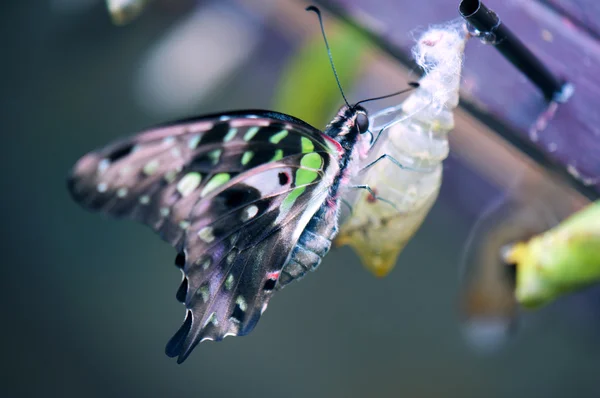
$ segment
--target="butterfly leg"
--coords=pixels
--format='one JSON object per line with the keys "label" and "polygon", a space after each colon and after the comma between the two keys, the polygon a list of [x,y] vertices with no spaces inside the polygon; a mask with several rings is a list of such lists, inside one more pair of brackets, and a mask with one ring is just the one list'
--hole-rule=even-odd
{"label": "butterfly leg", "polygon": [[348,208],[350,212],[350,215],[353,216],[353,214],[354,214],[352,205],[345,199],[342,198],[341,200],[343,204],[345,204]]}
{"label": "butterfly leg", "polygon": [[378,158],[361,169],[360,168],[359,173],[365,171],[380,161],[384,159],[388,159],[389,160],[395,165],[401,169],[404,170],[416,171],[418,172],[423,170],[413,168],[406,166],[402,165],[400,162],[390,155],[386,154],[383,154]]}
{"label": "butterfly leg", "polygon": [[400,213],[400,211],[393,202],[390,201],[384,198],[377,196],[376,194],[369,185],[352,185],[354,186],[350,186],[350,188],[355,189],[364,189],[368,191],[376,200],[379,200],[390,205],[391,206],[396,210]]}

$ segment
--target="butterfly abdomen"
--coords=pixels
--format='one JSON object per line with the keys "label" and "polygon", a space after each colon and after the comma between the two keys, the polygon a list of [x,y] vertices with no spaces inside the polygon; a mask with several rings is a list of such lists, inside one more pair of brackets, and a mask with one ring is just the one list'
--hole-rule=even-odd
{"label": "butterfly abdomen", "polygon": [[[275,288],[280,289],[294,280],[301,279],[309,270],[314,271],[319,265],[323,257],[327,254],[338,231],[338,217],[340,190],[347,183],[348,177],[353,171],[353,164],[355,159],[354,150],[359,138],[359,130],[355,127],[357,115],[362,114],[366,117],[366,111],[361,107],[342,107],[332,122],[328,125],[324,136],[331,144],[338,156],[338,172],[329,185],[327,198],[310,220],[303,231],[282,270]],[[365,126],[364,131],[368,130]]]}
{"label": "butterfly abdomen", "polygon": [[278,290],[294,280],[300,279],[309,271],[314,271],[319,265],[323,257],[328,253],[333,239],[337,233],[337,222],[335,222],[336,211],[332,211],[330,205],[324,204],[314,215],[301,235],[295,246],[289,259],[283,268],[277,283]]}

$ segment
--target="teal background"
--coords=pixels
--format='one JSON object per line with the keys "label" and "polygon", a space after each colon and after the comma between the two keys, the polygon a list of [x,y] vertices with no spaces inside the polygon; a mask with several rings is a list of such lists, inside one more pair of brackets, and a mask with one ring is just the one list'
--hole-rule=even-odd
{"label": "teal background", "polygon": [[[4,2],[0,7],[2,40],[0,128],[2,136],[2,247],[4,255],[1,267],[2,347],[0,397],[162,397],[166,396],[197,397],[486,397],[599,397],[600,344],[596,305],[585,300],[559,305],[541,315],[537,324],[525,329],[499,351],[485,356],[471,349],[463,338],[456,302],[460,287],[457,267],[468,231],[475,219],[461,204],[451,184],[445,181],[442,196],[388,278],[380,280],[371,276],[348,247],[332,251],[316,273],[278,293],[252,335],[199,345],[183,366],[164,356],[164,346],[183,320],[184,310],[174,297],[181,276],[173,265],[175,252],[145,227],[88,213],[71,201],[64,186],[68,170],[81,155],[120,136],[165,121],[137,106],[130,88],[143,52],[187,10],[168,12],[153,7],[132,25],[120,29],[111,25],[101,2],[77,15],[63,16],[41,2]],[[270,107],[276,77],[296,44],[267,30],[257,50],[239,72],[197,106],[198,114],[229,109]],[[474,180],[477,176],[455,160],[449,173],[464,172]],[[573,305],[589,305],[589,311],[573,311]]]}

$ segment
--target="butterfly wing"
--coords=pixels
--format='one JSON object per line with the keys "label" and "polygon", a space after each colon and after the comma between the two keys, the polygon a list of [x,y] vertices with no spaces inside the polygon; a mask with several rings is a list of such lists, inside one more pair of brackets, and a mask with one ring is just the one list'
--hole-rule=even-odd
{"label": "butterfly wing", "polygon": [[220,340],[228,335],[244,335],[252,330],[269,300],[280,273],[306,224],[327,198],[329,187],[339,173],[337,148],[321,132],[292,117],[272,112],[251,111],[242,113],[209,116],[153,129],[86,155],[76,164],[69,180],[69,188],[74,198],[86,208],[137,220],[150,226],[179,251],[176,262],[185,275],[176,297],[186,305],[186,317],[182,326],[169,342],[166,349],[168,356],[179,356],[178,362],[184,361],[197,343],[203,340]]}

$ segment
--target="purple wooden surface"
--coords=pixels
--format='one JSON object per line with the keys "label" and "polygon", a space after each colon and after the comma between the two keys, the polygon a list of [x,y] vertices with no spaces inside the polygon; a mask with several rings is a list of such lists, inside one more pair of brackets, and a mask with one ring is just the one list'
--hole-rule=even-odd
{"label": "purple wooden surface", "polygon": [[575,24],[588,30],[589,34],[597,38],[600,37],[600,21],[597,16],[600,16],[600,1],[596,0],[541,0],[541,2],[553,7],[556,11],[566,16]]}
{"label": "purple wooden surface", "polygon": [[[539,90],[533,85],[492,47],[473,39],[467,46],[463,83],[462,98],[494,117],[503,121],[525,138],[533,141],[547,156],[561,164],[586,185],[594,187],[600,193],[600,42],[591,37],[588,32],[573,24],[569,19],[543,4],[529,0],[489,0],[484,3],[497,13],[505,24],[555,73],[573,83],[575,87],[575,93],[567,103],[560,106],[545,126],[541,123],[548,113],[548,106]],[[337,4],[343,7],[355,18],[376,30],[387,40],[408,51],[414,44],[414,37],[429,25],[443,22],[458,17],[458,1],[438,0],[422,0],[417,3],[385,0],[336,0]]]}

